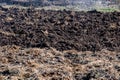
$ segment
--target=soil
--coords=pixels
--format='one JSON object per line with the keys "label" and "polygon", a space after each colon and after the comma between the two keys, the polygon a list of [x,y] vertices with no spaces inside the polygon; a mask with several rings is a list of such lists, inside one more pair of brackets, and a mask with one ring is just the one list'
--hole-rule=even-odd
{"label": "soil", "polygon": [[67,11],[65,10],[61,11],[41,10],[29,9],[25,9],[11,8],[7,9],[0,7],[0,80],[120,80],[120,12],[113,12],[105,13],[94,11],[83,12]]}
{"label": "soil", "polygon": [[79,52],[72,50],[71,50],[60,52],[52,48],[50,49],[31,48],[24,48],[24,49],[19,46],[15,46],[6,46],[0,47],[0,80],[120,80],[120,53],[115,51],[114,52],[106,50],[103,50],[96,52],[87,51],[83,52]]}
{"label": "soil", "polygon": [[36,47],[43,48],[47,47],[48,48],[52,47],[55,48],[60,51],[69,50],[74,49],[72,50],[85,51],[99,51],[102,49],[106,49],[112,51],[116,51],[114,50],[120,51],[120,12],[103,13],[95,11],[84,12],[80,12],[66,11],[67,10],[61,11],[53,11],[49,10],[47,11],[43,10],[27,9],[22,9],[20,10],[16,8],[12,8],[7,10],[5,9],[0,9],[2,10],[0,11],[5,10],[4,12],[0,14],[0,30],[14,35],[6,35],[2,33],[0,33],[0,44],[1,46],[10,45],[15,44],[13,45],[21,46],[25,48]]}

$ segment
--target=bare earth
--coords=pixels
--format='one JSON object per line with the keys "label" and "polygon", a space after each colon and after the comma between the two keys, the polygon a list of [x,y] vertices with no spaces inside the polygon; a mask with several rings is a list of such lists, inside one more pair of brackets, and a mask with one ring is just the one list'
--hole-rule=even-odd
{"label": "bare earth", "polygon": [[7,9],[0,6],[0,80],[120,80],[120,12],[114,12],[104,13],[95,11],[83,12],[65,11],[67,10],[59,11],[44,10],[26,9],[11,8]]}
{"label": "bare earth", "polygon": [[60,52],[52,48],[48,50],[49,49],[31,48],[24,48],[24,49],[18,46],[14,46],[6,46],[0,47],[0,80],[119,80],[120,78],[120,53],[118,52],[112,52],[107,50],[103,50],[96,52],[87,51],[83,52],[78,52],[74,50],[71,50]]}

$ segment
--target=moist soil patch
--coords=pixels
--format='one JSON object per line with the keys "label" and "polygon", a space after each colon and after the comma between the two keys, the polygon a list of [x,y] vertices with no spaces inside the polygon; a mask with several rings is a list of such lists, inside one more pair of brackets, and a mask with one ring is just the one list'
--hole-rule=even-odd
{"label": "moist soil patch", "polygon": [[88,51],[99,51],[103,49],[106,49],[111,51],[115,51],[115,50],[119,51],[120,49],[120,12],[114,12],[104,13],[95,11],[83,12],[65,11],[67,10],[59,11],[53,11],[49,10],[45,11],[46,10],[25,9],[12,8],[8,9],[1,8],[0,11],[1,12],[0,15],[0,46],[11,45],[15,45],[20,46],[26,48],[32,47],[44,48],[48,48],[52,47],[55,48],[60,51],[69,50]]}

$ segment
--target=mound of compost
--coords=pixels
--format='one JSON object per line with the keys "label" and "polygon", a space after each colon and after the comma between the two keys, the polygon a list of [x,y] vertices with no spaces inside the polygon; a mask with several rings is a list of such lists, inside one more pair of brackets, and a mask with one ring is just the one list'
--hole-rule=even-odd
{"label": "mound of compost", "polygon": [[114,12],[104,13],[95,11],[83,12],[65,11],[67,10],[59,11],[53,11],[49,10],[45,11],[46,10],[25,9],[12,8],[8,9],[1,8],[0,13],[0,46],[11,45],[15,45],[20,46],[26,48],[33,47],[44,48],[48,48],[52,47],[55,48],[60,51],[69,50],[88,51],[99,51],[102,49],[106,49],[112,51],[116,50],[119,51],[120,49],[120,12]]}

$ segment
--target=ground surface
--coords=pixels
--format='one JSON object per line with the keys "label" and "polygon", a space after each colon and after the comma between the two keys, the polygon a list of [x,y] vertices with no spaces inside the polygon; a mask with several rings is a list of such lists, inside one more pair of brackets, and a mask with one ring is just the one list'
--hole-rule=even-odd
{"label": "ground surface", "polygon": [[26,48],[33,47],[45,48],[46,47],[50,48],[51,47],[55,48],[60,51],[66,50],[70,50],[72,49],[80,51],[98,51],[102,49],[106,49],[112,51],[116,50],[119,51],[120,51],[120,12],[105,13],[95,12],[97,11],[86,12],[82,12],[62,11],[56,11],[32,10],[21,10],[13,8],[14,9],[4,10],[3,8],[4,12],[1,9],[0,18],[0,44],[1,46],[8,45],[16,45],[21,46]]}
{"label": "ground surface", "polygon": [[19,9],[15,8],[7,9],[0,7],[0,63],[0,80],[120,80],[120,12],[104,13],[93,11],[85,12],[63,11],[53,11],[49,10],[47,11],[43,10],[25,9]]}
{"label": "ground surface", "polygon": [[87,51],[83,52],[79,52],[72,50],[61,52],[51,48],[52,49],[47,49],[31,48],[23,49],[17,46],[3,46],[5,47],[0,47],[0,80],[120,80],[120,53],[118,52],[113,52],[105,50],[102,50],[98,52],[93,52]]}

